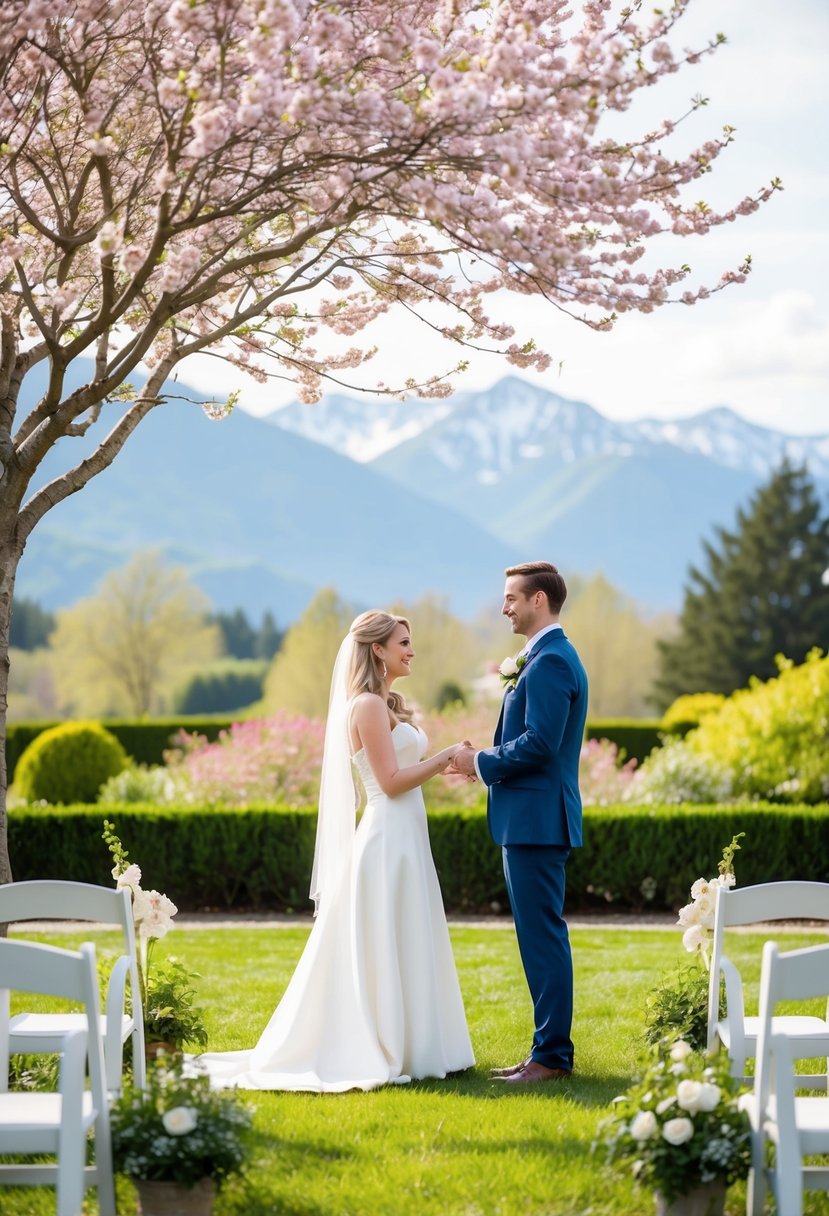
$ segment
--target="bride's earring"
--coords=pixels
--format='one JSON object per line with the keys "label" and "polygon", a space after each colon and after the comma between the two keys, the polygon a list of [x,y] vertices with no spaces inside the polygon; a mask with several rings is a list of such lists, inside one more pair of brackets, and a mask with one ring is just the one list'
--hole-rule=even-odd
{"label": "bride's earring", "polygon": [[383,678],[386,678],[387,674],[387,666],[384,660],[383,663],[383,670],[382,674]]}

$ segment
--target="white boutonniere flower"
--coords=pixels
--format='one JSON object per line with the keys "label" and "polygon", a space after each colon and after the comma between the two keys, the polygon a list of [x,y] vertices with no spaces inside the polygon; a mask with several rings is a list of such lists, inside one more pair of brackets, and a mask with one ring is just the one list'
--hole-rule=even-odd
{"label": "white boutonniere flower", "polygon": [[515,688],[521,671],[526,662],[527,655],[519,655],[516,657],[510,656],[503,660],[499,667],[499,674],[502,680],[505,691],[510,690]]}

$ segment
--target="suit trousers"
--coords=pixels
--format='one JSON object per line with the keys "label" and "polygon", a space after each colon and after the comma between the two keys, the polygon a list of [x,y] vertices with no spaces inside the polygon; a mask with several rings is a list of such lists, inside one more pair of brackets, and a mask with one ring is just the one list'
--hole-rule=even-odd
{"label": "suit trousers", "polygon": [[549,845],[504,845],[503,850],[504,872],[522,961],[534,1007],[535,1031],[531,1055],[533,1060],[547,1067],[572,1071],[574,1047],[570,1036],[573,1012],[573,965],[567,926],[562,916],[565,890],[565,866],[570,851],[569,846]]}

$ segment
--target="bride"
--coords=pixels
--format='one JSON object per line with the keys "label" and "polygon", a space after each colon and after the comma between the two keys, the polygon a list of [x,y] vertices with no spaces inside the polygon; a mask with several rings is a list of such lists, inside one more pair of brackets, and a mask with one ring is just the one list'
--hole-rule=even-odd
{"label": "bride", "polygon": [[[390,690],[393,681],[408,674],[414,654],[408,620],[373,609],[357,617],[342,644],[334,667],[325,742],[311,895],[316,904],[316,920],[299,963],[280,1002],[254,1049],[201,1055],[214,1087],[340,1092],[445,1075],[470,1067],[474,1061],[436,873],[430,849],[421,784],[447,769],[460,743],[425,759],[427,740],[401,695]],[[367,804],[355,832],[357,798],[354,769],[366,790]]]}

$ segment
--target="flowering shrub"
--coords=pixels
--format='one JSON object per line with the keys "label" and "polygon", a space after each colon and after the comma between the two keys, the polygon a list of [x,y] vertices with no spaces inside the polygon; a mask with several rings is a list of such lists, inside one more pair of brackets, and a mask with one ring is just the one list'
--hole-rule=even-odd
{"label": "flowering shrub", "polygon": [[632,759],[622,764],[619,759],[619,751],[616,744],[606,739],[591,739],[583,745],[580,756],[579,783],[583,804],[603,806],[618,804],[624,800],[628,790],[635,779],[636,759]]}
{"label": "flowering shrub", "polygon": [[162,766],[131,765],[115,776],[110,778],[100,789],[97,801],[104,804],[153,802],[161,804],[173,803],[177,796],[177,785],[169,770]]}
{"label": "flowering shrub", "polygon": [[778,655],[779,676],[765,682],[753,680],[749,688],[735,692],[716,713],[706,716],[697,730],[688,735],[687,744],[693,755],[710,764],[712,756],[726,773],[734,791],[743,796],[792,802],[818,802],[829,796],[829,769],[826,758],[829,741],[829,657],[816,648],[799,667]]}
{"label": "flowering shrub", "polygon": [[625,801],[639,805],[674,803],[720,803],[727,800],[733,791],[730,773],[710,756],[700,754],[685,740],[666,738],[663,745],[651,753],[637,771],[624,792]]}
{"label": "flowering shrub", "polygon": [[711,1061],[693,1052],[691,1046],[681,1038],[660,1049],[640,1080],[616,1100],[614,1113],[600,1125],[594,1152],[604,1149],[605,1159],[611,1166],[630,1166],[638,1183],[658,1191],[669,1203],[706,1183],[721,1181],[727,1185],[748,1176],[750,1165],[750,1128],[747,1115],[738,1107],[739,1084],[730,1076],[727,1056],[723,1053]]}
{"label": "flowering shrub", "polygon": [[698,693],[682,695],[676,698],[668,708],[663,716],[661,724],[663,729],[669,733],[678,729],[698,724],[705,716],[720,709],[726,699],[724,695],[719,693]]}
{"label": "flowering shrub", "polygon": [[242,1170],[248,1153],[251,1116],[233,1095],[210,1091],[208,1076],[182,1076],[181,1065],[162,1056],[148,1071],[147,1089],[127,1089],[110,1108],[114,1168],[132,1179],[171,1182],[193,1187],[201,1178],[212,1177],[220,1184],[228,1176]]}
{"label": "flowering shrub", "polygon": [[317,802],[324,735],[324,722],[278,710],[272,717],[235,724],[214,743],[207,743],[202,736],[179,734],[179,751],[168,754],[170,776],[177,800],[197,804],[209,803],[242,806],[257,802],[308,805]]}

